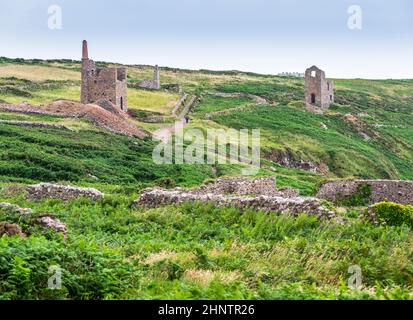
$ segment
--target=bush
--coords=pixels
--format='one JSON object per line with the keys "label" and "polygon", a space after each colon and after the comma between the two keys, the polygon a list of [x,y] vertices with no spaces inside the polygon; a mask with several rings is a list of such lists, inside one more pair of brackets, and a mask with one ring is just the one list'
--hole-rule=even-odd
{"label": "bush", "polygon": [[372,193],[372,188],[370,185],[366,184],[362,184],[357,187],[357,189],[351,196],[345,197],[337,203],[343,206],[353,207],[360,206],[364,206],[369,204],[371,195]]}
{"label": "bush", "polygon": [[373,206],[371,209],[375,219],[378,223],[387,225],[394,226],[408,225],[409,227],[413,227],[413,206],[407,205],[402,205],[390,202],[382,202]]}

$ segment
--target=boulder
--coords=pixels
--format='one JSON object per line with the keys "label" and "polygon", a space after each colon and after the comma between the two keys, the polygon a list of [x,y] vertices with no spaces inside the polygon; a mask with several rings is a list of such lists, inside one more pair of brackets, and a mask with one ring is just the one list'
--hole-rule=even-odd
{"label": "boulder", "polygon": [[53,215],[42,215],[35,220],[35,223],[45,228],[49,228],[56,232],[61,233],[62,233],[65,239],[67,238],[67,226]]}
{"label": "boulder", "polygon": [[4,236],[2,235],[11,236],[15,236],[24,237],[26,236],[22,231],[20,227],[16,224],[12,224],[7,222],[0,222],[0,237]]}
{"label": "boulder", "polygon": [[13,204],[7,203],[0,203],[0,208],[5,209],[6,209],[19,213],[19,214],[24,216],[29,215],[34,212],[33,211],[33,210],[29,208],[21,208],[18,206]]}

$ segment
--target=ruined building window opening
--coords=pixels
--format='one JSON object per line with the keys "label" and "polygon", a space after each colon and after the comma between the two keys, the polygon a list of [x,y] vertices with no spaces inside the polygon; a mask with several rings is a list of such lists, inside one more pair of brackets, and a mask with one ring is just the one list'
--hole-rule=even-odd
{"label": "ruined building window opening", "polygon": [[334,100],[333,99],[333,97],[334,96],[330,95],[330,101]]}
{"label": "ruined building window opening", "polygon": [[315,104],[316,102],[316,96],[313,92],[313,94],[311,94],[311,104]]}
{"label": "ruined building window opening", "polygon": [[120,106],[123,111],[123,97],[120,97]]}
{"label": "ruined building window opening", "polygon": [[311,77],[314,77],[312,78],[316,77],[316,71],[311,71]]}
{"label": "ruined building window opening", "polygon": [[327,83],[327,89],[330,90],[330,83]]}

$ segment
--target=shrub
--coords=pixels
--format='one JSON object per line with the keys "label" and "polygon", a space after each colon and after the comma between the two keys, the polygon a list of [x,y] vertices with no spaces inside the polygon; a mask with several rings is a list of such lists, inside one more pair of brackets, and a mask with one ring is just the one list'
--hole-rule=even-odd
{"label": "shrub", "polygon": [[172,189],[176,187],[176,183],[173,179],[165,177],[166,178],[161,178],[156,181],[156,185],[157,185],[163,188],[168,189]]}
{"label": "shrub", "polygon": [[356,191],[351,195],[347,197],[345,197],[338,203],[343,206],[348,206],[352,207],[368,205],[370,201],[370,197],[372,193],[372,188],[370,185],[366,184],[362,184],[358,186]]}
{"label": "shrub", "polygon": [[372,206],[370,210],[371,210],[375,219],[378,223],[393,226],[400,226],[404,224],[410,226],[408,227],[413,227],[413,206],[407,205],[402,205],[390,202],[382,202]]}

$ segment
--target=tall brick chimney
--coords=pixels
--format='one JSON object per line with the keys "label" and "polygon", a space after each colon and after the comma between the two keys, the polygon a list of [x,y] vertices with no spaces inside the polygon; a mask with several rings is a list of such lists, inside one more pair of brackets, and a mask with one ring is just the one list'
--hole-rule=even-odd
{"label": "tall brick chimney", "polygon": [[88,45],[86,40],[83,40],[82,56],[83,61],[84,60],[88,59]]}
{"label": "tall brick chimney", "polygon": [[82,50],[82,59],[81,84],[81,103],[88,103],[88,93],[89,89],[88,84],[88,78],[87,80],[89,69],[88,46],[87,41],[83,39]]}

